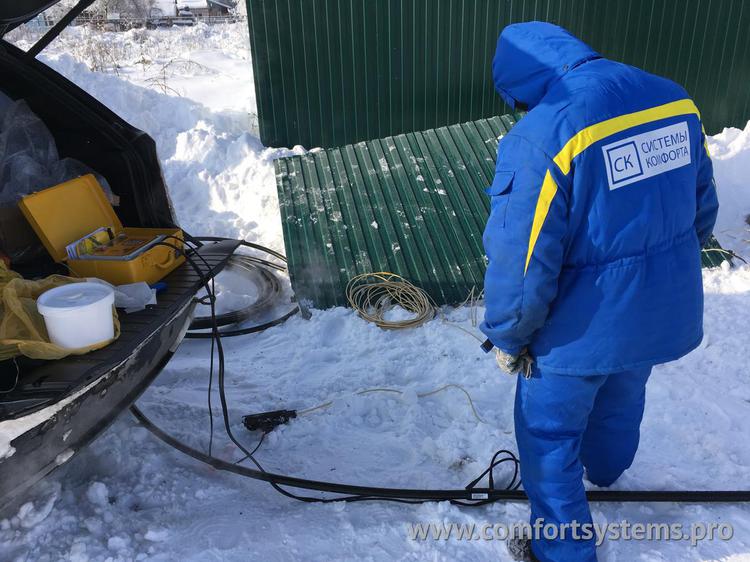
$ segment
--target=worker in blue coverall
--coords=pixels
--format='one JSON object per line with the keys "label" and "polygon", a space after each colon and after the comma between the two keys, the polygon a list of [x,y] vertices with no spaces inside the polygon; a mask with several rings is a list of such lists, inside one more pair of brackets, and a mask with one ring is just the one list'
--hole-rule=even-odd
{"label": "worker in blue coverall", "polygon": [[[719,210],[712,169],[698,110],[683,88],[671,81],[604,58],[562,28],[548,23],[532,22],[507,26],[499,38],[493,64],[494,85],[508,106],[529,111],[499,143],[495,177],[487,191],[491,198],[491,212],[483,238],[489,262],[485,278],[486,312],[481,328],[495,348],[501,369],[519,374],[515,402],[515,425],[523,485],[530,499],[532,523],[540,518],[546,524],[591,524],[582,477],[599,486],[609,486],[631,465],[638,446],[646,383],[654,365],[680,358],[698,346],[702,338],[703,300],[700,251],[710,236]],[[515,554],[544,562],[595,562],[595,540],[568,528],[553,540],[539,536],[522,546],[531,550]]]}

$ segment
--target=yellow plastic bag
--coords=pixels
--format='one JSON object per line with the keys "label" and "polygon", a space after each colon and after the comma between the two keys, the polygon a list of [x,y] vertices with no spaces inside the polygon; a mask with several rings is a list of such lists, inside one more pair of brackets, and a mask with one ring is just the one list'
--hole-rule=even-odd
{"label": "yellow plastic bag", "polygon": [[36,306],[36,299],[44,292],[55,287],[85,280],[56,275],[50,276],[41,280],[33,281],[24,279],[0,262],[0,360],[5,360],[20,355],[35,359],[51,360],[60,359],[69,355],[80,355],[106,346],[120,336],[120,326],[116,311],[113,306],[113,315],[115,326],[115,339],[97,345],[78,349],[68,349],[52,344],[49,340],[44,321]]}

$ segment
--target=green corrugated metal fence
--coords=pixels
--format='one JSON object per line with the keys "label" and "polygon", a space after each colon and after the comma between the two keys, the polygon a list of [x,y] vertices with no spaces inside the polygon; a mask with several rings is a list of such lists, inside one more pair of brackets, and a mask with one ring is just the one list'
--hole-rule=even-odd
{"label": "green corrugated metal fence", "polygon": [[[489,201],[483,189],[492,182],[498,139],[514,125],[517,116],[506,115],[419,132],[403,134],[277,160],[275,164],[283,229],[292,285],[298,299],[309,301],[320,308],[346,304],[345,288],[349,280],[358,274],[382,271],[398,273],[424,289],[438,304],[458,304],[466,299],[472,289],[482,290],[485,267],[482,233],[489,213]],[[718,265],[726,257],[719,252],[704,253],[704,265]]]}
{"label": "green corrugated metal fence", "polygon": [[684,85],[700,106],[708,132],[717,132],[724,125],[743,126],[750,115],[750,3],[742,0],[386,0],[247,0],[261,139],[268,146],[330,147],[488,117],[506,112],[491,83],[491,60],[499,31],[508,23],[532,20],[553,21],[569,29],[606,56],[638,66],[673,79]]}

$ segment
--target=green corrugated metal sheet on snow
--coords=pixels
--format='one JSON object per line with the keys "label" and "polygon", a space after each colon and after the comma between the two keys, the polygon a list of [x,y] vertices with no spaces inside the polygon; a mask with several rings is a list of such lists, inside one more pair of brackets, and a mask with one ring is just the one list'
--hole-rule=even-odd
{"label": "green corrugated metal sheet on snow", "polygon": [[[482,235],[489,211],[489,202],[484,190],[493,178],[498,138],[513,126],[517,116],[507,115],[420,132],[409,133],[276,160],[275,166],[285,243],[292,285],[298,299],[309,301],[319,308],[346,304],[345,288],[349,280],[358,274],[382,271],[398,273],[424,289],[438,304],[456,304],[464,301],[473,288],[482,290],[485,265]],[[724,257],[715,252],[704,256],[722,261]]]}
{"label": "green corrugated metal sheet on snow", "polygon": [[729,252],[723,249],[716,238],[712,236],[709,240],[702,252],[702,266],[705,268],[719,267],[725,261],[732,263],[732,253]]}
{"label": "green corrugated metal sheet on snow", "polygon": [[419,132],[411,133],[275,160],[283,229],[290,274],[295,294],[321,308],[346,304],[345,288],[350,278],[361,273],[387,271],[398,273],[424,289],[439,303],[458,303],[465,299],[473,287],[482,288],[485,268],[482,233],[489,210],[489,202],[484,190],[493,177],[497,141],[516,121],[511,115]]}
{"label": "green corrugated metal sheet on snow", "polygon": [[563,25],[605,55],[668,77],[684,85],[702,110],[707,130],[712,133],[730,125],[743,127],[750,114],[750,2],[739,0],[686,0],[682,1],[624,0],[247,0],[261,139],[268,146],[329,147],[483,118],[507,112],[492,86],[491,61],[499,31],[509,23],[542,19]]}

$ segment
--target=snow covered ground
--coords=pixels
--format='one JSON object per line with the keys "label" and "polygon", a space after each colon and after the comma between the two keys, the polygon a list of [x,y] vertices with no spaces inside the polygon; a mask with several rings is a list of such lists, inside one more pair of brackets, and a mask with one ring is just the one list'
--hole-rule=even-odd
{"label": "snow covered ground", "polygon": [[[472,338],[452,323],[474,332],[467,306],[416,329],[394,333],[377,329],[343,308],[315,312],[309,321],[297,317],[262,334],[226,340],[228,395],[236,433],[251,447],[256,439],[239,424],[243,414],[279,408],[305,408],[333,399],[332,407],[303,416],[269,435],[257,456],[267,469],[311,478],[408,487],[461,487],[484,469],[495,449],[513,448],[512,415],[514,380],[501,374]],[[498,504],[474,510],[438,503],[413,506],[379,503],[308,505],[282,497],[265,484],[218,472],[170,450],[125,413],[108,431],[30,493],[25,504],[0,515],[0,560],[202,560],[508,560],[502,541],[409,540],[407,524],[436,522],[489,524],[527,520],[529,510],[525,504]],[[245,28],[241,25],[101,34],[69,29],[42,58],[155,139],[179,221],[189,232],[244,237],[284,251],[272,162],[292,150],[263,148],[257,136],[250,56]],[[747,367],[750,339],[750,266],[706,271],[706,337],[700,348],[678,362],[657,367],[649,385],[641,448],[633,467],[615,484],[617,489],[750,489],[750,373]],[[732,523],[735,536],[728,542],[607,542],[600,550],[601,561],[645,561],[750,560],[750,505],[594,504],[596,522]],[[206,399],[208,342],[187,341],[138,404],[161,425],[188,442],[204,446],[208,438]],[[746,216],[750,211],[750,124],[744,131],[729,129],[709,140],[723,207],[717,232],[722,244],[750,257]],[[471,394],[482,422],[476,419],[464,395],[454,387],[424,399],[416,395],[450,383],[460,384]],[[240,456],[218,430],[215,452],[229,460]],[[394,388],[405,393],[356,395],[355,391],[373,387]]]}

